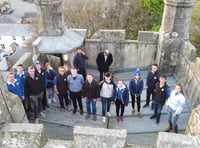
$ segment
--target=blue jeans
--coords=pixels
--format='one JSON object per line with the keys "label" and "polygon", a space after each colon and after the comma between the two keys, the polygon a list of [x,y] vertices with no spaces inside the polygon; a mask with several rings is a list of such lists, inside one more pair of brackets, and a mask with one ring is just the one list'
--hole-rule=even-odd
{"label": "blue jeans", "polygon": [[163,104],[161,104],[158,102],[154,100],[153,102],[154,110],[154,115],[156,118],[157,124],[160,120],[161,113],[163,106]]}
{"label": "blue jeans", "polygon": [[175,109],[174,111],[170,106],[168,109],[168,120],[171,121],[173,126],[176,126],[177,125],[177,121],[180,115],[181,114],[177,114],[176,117],[171,116],[175,113]]}
{"label": "blue jeans", "polygon": [[[87,114],[88,114],[91,115],[89,114],[96,115],[96,100],[87,98],[86,101]],[[92,111],[91,113],[91,109],[90,105],[92,105]]]}
{"label": "blue jeans", "polygon": [[52,88],[47,88],[48,95],[48,99],[50,99],[54,98],[54,89]]}
{"label": "blue jeans", "polygon": [[110,112],[110,110],[111,102],[112,98],[109,98],[101,97],[102,107],[102,116],[105,116],[105,111]]}

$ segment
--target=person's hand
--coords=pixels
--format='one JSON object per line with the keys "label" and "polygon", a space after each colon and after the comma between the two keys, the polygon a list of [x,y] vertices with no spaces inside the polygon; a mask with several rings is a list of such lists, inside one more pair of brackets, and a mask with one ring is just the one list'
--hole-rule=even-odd
{"label": "person's hand", "polygon": [[165,110],[168,111],[168,105],[166,105]]}
{"label": "person's hand", "polygon": [[173,117],[176,117],[176,113],[175,114],[174,112]]}
{"label": "person's hand", "polygon": [[84,55],[85,55],[85,51],[84,53],[83,49],[81,53]]}

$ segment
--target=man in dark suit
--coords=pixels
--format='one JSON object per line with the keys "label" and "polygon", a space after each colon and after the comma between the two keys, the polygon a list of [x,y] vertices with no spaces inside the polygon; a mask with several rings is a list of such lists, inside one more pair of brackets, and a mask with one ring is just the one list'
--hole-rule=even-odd
{"label": "man in dark suit", "polygon": [[103,50],[105,51],[101,52],[97,55],[96,61],[99,73],[100,73],[100,81],[104,80],[103,79],[103,77],[104,73],[109,71],[109,68],[113,61],[113,57],[111,53],[110,54],[109,50]]}

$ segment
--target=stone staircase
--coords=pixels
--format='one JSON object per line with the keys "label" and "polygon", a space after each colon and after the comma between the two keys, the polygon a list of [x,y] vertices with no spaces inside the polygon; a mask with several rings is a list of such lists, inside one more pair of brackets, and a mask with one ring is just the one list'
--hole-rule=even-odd
{"label": "stone staircase", "polygon": [[[39,123],[43,123],[47,133],[47,137],[54,139],[64,139],[73,140],[73,130],[74,126],[80,126],[99,127],[111,129],[127,129],[128,138],[127,143],[134,144],[138,144],[151,145],[155,146],[158,132],[164,131],[164,129],[168,126],[167,117],[167,112],[163,109],[160,122],[158,125],[154,120],[149,119],[153,112],[150,107],[142,108],[145,102],[146,94],[146,87],[145,87],[142,94],[141,101],[141,108],[142,118],[138,118],[136,115],[132,115],[131,110],[131,102],[125,109],[124,118],[124,122],[117,123],[115,118],[116,114],[115,111],[115,106],[113,103],[111,106],[111,112],[112,116],[108,119],[107,117],[107,123],[102,123],[101,110],[101,103],[99,99],[97,102],[97,121],[93,121],[92,119],[85,120],[86,112],[85,101],[83,100],[84,111],[84,115],[80,115],[78,111],[74,116],[71,111],[60,111],[59,104],[58,102],[51,105],[49,110],[46,111],[47,117],[43,118],[42,116],[39,120]],[[189,101],[187,99],[187,106],[184,110],[180,117],[178,122],[179,128],[180,133],[184,133],[185,129],[186,129],[188,120],[191,112]],[[130,79],[133,75],[133,72],[127,71],[125,72],[119,72],[114,74],[114,80],[120,79],[124,80],[127,85]],[[167,76],[167,82],[172,91],[176,83],[176,79],[172,76]],[[149,70],[142,70],[141,73],[145,85],[145,78]],[[98,72],[94,70],[89,70],[95,75],[93,76],[98,77]],[[72,110],[72,105],[71,108]]]}

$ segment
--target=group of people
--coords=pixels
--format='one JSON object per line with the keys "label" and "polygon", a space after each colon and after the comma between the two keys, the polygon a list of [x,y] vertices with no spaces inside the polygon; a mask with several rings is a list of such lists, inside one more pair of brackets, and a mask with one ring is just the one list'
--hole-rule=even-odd
{"label": "group of people", "polygon": [[[137,68],[134,72],[133,78],[130,78],[129,85],[126,85],[122,80],[118,80],[117,84],[113,81],[111,73],[109,72],[109,68],[113,61],[113,56],[107,49],[97,55],[96,62],[99,73],[99,81],[95,80],[92,73],[86,73],[86,60],[89,58],[81,48],[77,48],[77,52],[73,59],[73,65],[70,69],[67,65],[59,66],[57,71],[48,63],[45,64],[45,68],[42,68],[42,64],[38,61],[34,62],[33,66],[29,66],[27,72],[23,68],[23,64],[18,64],[16,72],[9,72],[7,76],[8,80],[7,83],[7,87],[9,91],[19,96],[24,106],[25,111],[29,112],[30,107],[34,114],[34,118],[36,123],[38,122],[38,117],[41,116],[45,117],[45,110],[49,108],[49,105],[56,101],[54,96],[56,92],[59,102],[61,111],[66,109],[69,110],[70,101],[74,107],[72,113],[75,115],[79,107],[80,114],[83,115],[83,106],[82,101],[84,98],[86,105],[86,110],[87,114],[85,118],[88,119],[92,116],[92,120],[96,121],[96,114],[97,110],[96,105],[97,99],[100,98],[102,106],[102,121],[106,123],[106,115],[111,116],[110,110],[111,106],[111,102],[115,102],[116,112],[116,122],[124,122],[124,115],[125,108],[129,103],[129,93],[131,97],[132,114],[136,114],[140,119],[142,116],[141,111],[141,95],[144,87],[143,80],[140,73],[140,69]],[[143,108],[150,106],[150,98],[152,97],[151,109],[155,112],[149,119],[156,119],[156,123],[159,124],[162,109],[165,104],[168,111],[168,115],[169,127],[164,131],[168,132],[174,128],[174,132],[178,132],[177,121],[183,108],[185,103],[185,99],[181,84],[176,84],[175,88],[171,93],[169,87],[166,82],[166,76],[158,73],[158,64],[153,64],[152,69],[148,74],[146,78],[147,93],[146,96],[146,102]],[[137,105],[137,110],[136,112],[135,101]]]}

